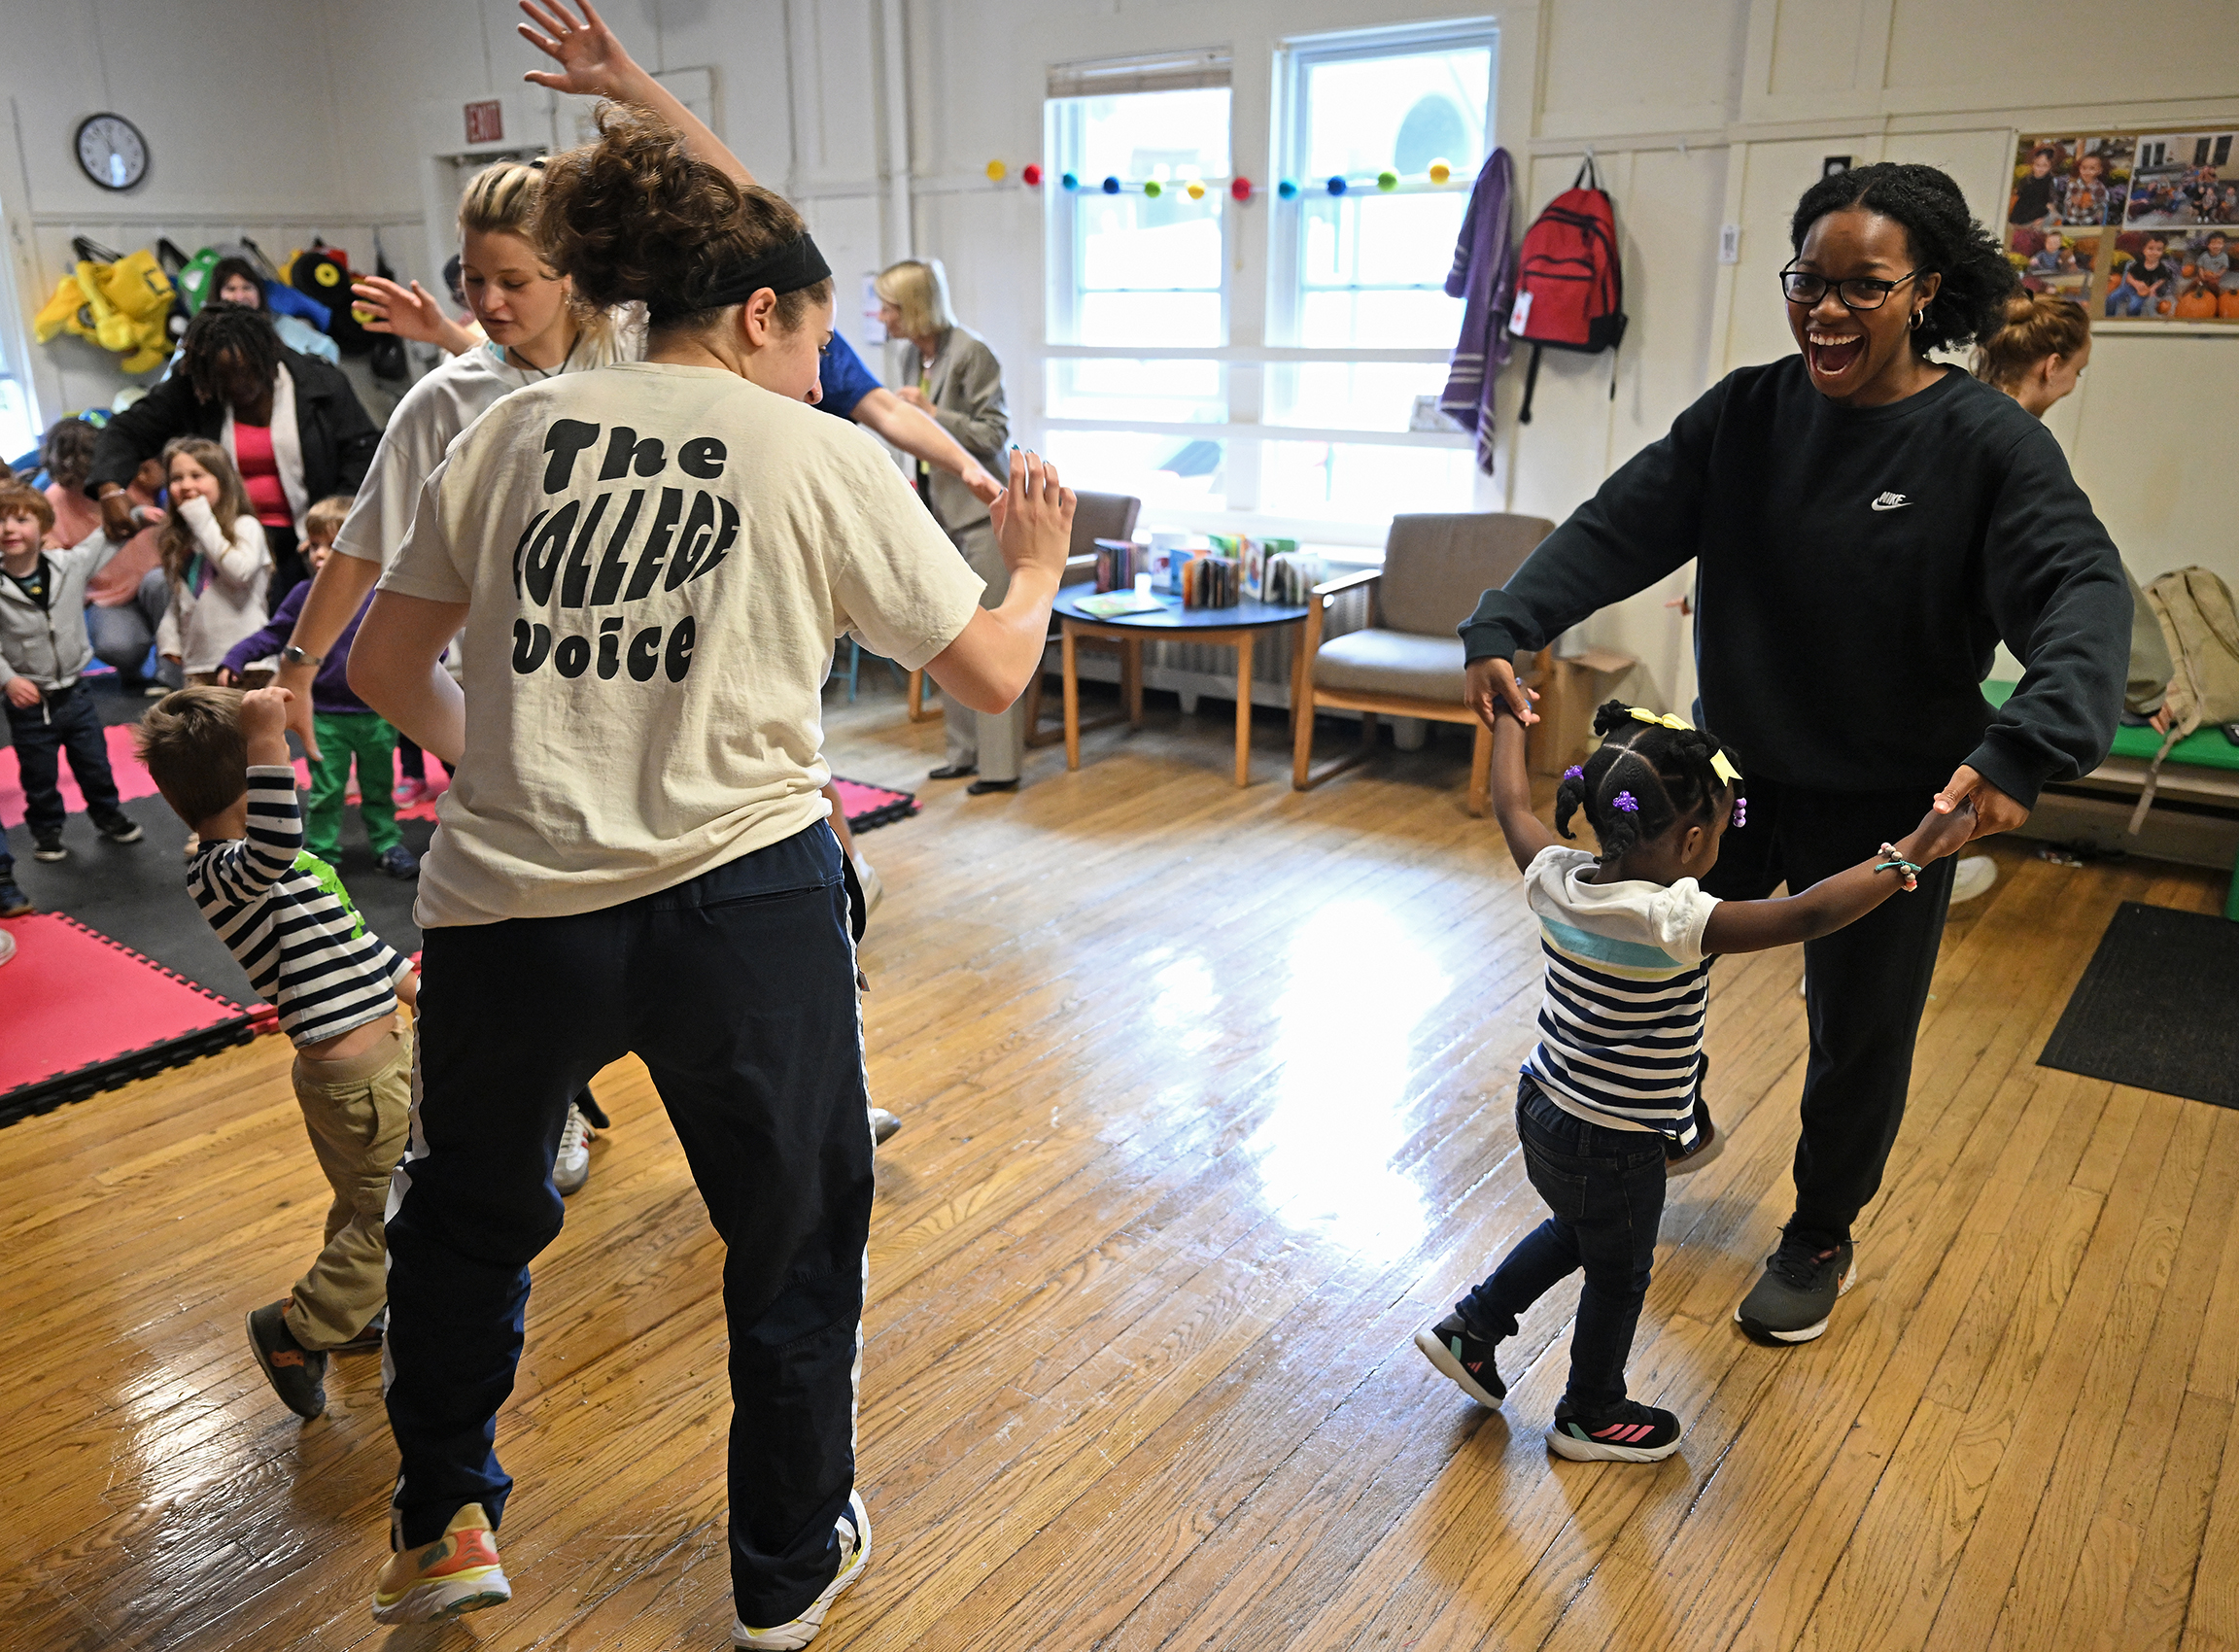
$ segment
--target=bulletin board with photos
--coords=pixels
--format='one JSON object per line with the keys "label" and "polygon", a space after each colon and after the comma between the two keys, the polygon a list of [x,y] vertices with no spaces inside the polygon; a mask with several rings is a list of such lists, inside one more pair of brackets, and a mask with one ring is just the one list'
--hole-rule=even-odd
{"label": "bulletin board with photos", "polygon": [[2239,323],[2239,180],[2234,130],[2033,135],[2019,137],[2005,227],[2005,248],[2027,289],[2068,296],[2101,319],[2162,324]]}

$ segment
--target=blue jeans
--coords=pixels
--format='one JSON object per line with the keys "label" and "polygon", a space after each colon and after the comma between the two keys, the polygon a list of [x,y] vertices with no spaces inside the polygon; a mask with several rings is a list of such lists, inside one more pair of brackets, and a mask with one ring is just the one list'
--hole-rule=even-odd
{"label": "blue jeans", "polygon": [[386,1406],[402,1463],[393,1504],[401,1546],[432,1543],[459,1506],[478,1501],[497,1524],[513,1486],[495,1454],[496,1425],[522,1354],[531,1262],[560,1231],[565,1208],[550,1176],[568,1103],[605,1063],[634,1050],[648,1067],[725,1250],[723,1275],[731,1387],[730,1545],[736,1610],[749,1624],[785,1623],[806,1608],[838,1572],[837,1522],[854,1486],[853,1416],[873,1161],[852,946],[838,841],[822,823],[669,889],[589,913],[428,929],[425,940],[412,1143],[390,1193]]}
{"label": "blue jeans", "polygon": [[2108,293],[2105,312],[2108,317],[2138,317],[2146,312],[2148,300],[2146,296],[2134,291],[2125,284],[2118,284]]}
{"label": "blue jeans", "polygon": [[1648,1284],[1666,1189],[1666,1147],[1661,1134],[1602,1128],[1562,1111],[1528,1074],[1519,1084],[1517,1120],[1528,1175],[1554,1214],[1513,1248],[1495,1272],[1455,1306],[1471,1336],[1489,1341],[1516,1334],[1520,1315],[1575,1270],[1586,1274],[1573,1333],[1567,1397],[1574,1413],[1587,1418],[1604,1417],[1626,1400],[1624,1367]]}

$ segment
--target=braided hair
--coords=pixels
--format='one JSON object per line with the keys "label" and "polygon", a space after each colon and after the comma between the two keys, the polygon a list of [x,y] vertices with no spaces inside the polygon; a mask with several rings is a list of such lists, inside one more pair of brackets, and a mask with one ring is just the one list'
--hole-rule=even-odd
{"label": "braided hair", "polygon": [[1739,759],[1731,749],[1705,732],[1640,721],[1623,701],[1611,700],[1598,708],[1593,729],[1604,741],[1583,765],[1567,770],[1556,796],[1555,828],[1565,839],[1574,837],[1569,823],[1581,808],[1600,843],[1599,860],[1605,866],[1676,825],[1700,815],[1706,824],[1721,806],[1729,789],[1713,769],[1714,760],[1722,754],[1739,771]]}
{"label": "braided hair", "polygon": [[1811,224],[1828,214],[1858,206],[1904,225],[1917,268],[1940,274],[1941,284],[1911,338],[1919,355],[1991,336],[2004,325],[2006,300],[2019,287],[2019,277],[1991,234],[1972,219],[1960,188],[1942,170],[1923,164],[1881,162],[1824,177],[1804,192],[1791,222],[1792,249],[1799,251]]}
{"label": "braided hair", "polygon": [[183,340],[181,369],[201,400],[223,399],[227,390],[220,360],[228,356],[243,363],[258,384],[271,383],[279,370],[281,346],[270,316],[260,309],[215,300],[206,303],[189,324]]}

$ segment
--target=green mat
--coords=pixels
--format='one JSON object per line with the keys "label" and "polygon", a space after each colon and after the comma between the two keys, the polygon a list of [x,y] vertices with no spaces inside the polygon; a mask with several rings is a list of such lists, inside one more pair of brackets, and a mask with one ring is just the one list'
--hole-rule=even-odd
{"label": "green mat", "polygon": [[[2173,747],[2167,762],[2229,771],[2239,771],[2239,747],[2225,739],[2218,725],[2199,729]],[[2164,737],[2149,727],[2124,727],[2118,730],[2110,755],[2151,763],[2157,753]],[[1993,706],[2002,706],[2015,690],[2015,683],[1992,680],[1982,683],[1983,698]]]}

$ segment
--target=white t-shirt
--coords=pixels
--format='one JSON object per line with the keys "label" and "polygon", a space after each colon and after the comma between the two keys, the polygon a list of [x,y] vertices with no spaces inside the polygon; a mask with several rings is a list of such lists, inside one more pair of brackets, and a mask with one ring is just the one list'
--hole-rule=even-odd
{"label": "white t-shirt", "polygon": [[1718,902],[1689,878],[1665,886],[1645,881],[1587,882],[1599,862],[1587,852],[1553,844],[1534,857],[1524,877],[1528,903],[1540,921],[1547,969],[1537,1043],[1524,1068],[1562,1110],[1606,1128],[1657,1131],[1691,1148],[1710,958],[1704,953],[1703,933]]}
{"label": "white t-shirt", "polygon": [[466,604],[465,745],[422,873],[415,917],[424,928],[588,912],[655,893],[804,830],[825,816],[820,691],[836,637],[848,631],[908,669],[920,669],[965,630],[983,588],[898,473],[852,427],[717,368],[634,362],[555,378],[508,395],[462,436],[429,481],[382,588],[431,601]]}
{"label": "white t-shirt", "polygon": [[388,567],[405,536],[421,488],[454,439],[500,398],[518,389],[561,374],[643,359],[646,331],[644,306],[631,303],[607,314],[601,325],[583,328],[568,361],[550,373],[510,365],[501,347],[485,342],[437,365],[407,390],[393,411],[365,478],[335,539],[334,552]]}

